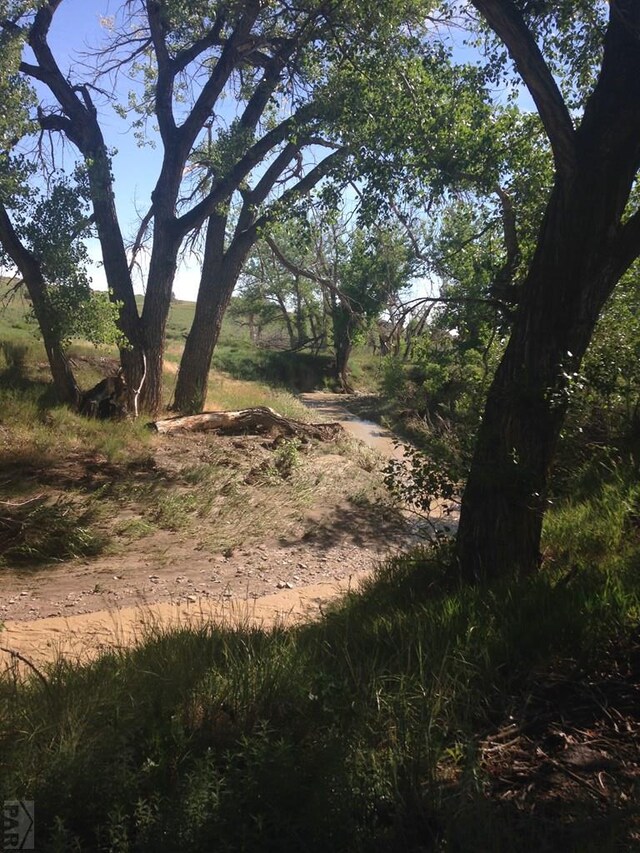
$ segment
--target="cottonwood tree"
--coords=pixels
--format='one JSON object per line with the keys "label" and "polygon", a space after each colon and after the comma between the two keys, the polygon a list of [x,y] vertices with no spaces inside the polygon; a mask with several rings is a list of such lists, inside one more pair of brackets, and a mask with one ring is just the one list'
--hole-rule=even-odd
{"label": "cottonwood tree", "polygon": [[[139,313],[133,289],[130,257],[115,207],[111,152],[102,129],[104,81],[80,64],[65,72],[50,49],[49,32],[57,9],[64,0],[45,0],[34,15],[4,16],[1,25],[5,33],[23,33],[33,54],[20,63],[20,72],[49,91],[50,99],[40,104],[36,117],[42,130],[61,134],[77,148],[86,166],[94,217],[110,292],[119,306],[119,324],[130,345],[120,353],[132,388],[147,373],[141,403],[152,411],[160,406],[164,334],[180,249],[188,236],[206,227],[202,276],[194,323],[186,348],[176,395],[177,406],[194,405],[194,396],[202,396],[204,368],[210,360],[211,344],[246,254],[274,210],[274,194],[281,209],[317,183],[338,156],[334,146],[324,150],[317,120],[324,110],[323,99],[314,99],[314,86],[325,77],[339,41],[376,27],[385,16],[354,3],[312,0],[297,4],[251,0],[238,3],[209,2],[183,3],[170,0],[128,0],[110,31],[110,44],[97,59],[102,75],[129,73],[142,81],[129,101],[138,121],[137,132],[146,136],[145,119],[157,122],[161,152],[158,178],[133,251],[151,234],[144,306]],[[240,211],[231,223],[234,193],[241,197]],[[311,147],[317,162],[303,153]]]}
{"label": "cottonwood tree", "polygon": [[[360,84],[374,87],[394,73],[386,60],[397,47],[396,63],[403,71],[408,49],[420,40],[405,34],[411,20],[419,31],[420,12],[430,3],[398,2],[380,9],[380,5],[342,0],[311,7],[303,2],[295,11],[285,3],[272,7],[271,13],[297,21],[301,14],[306,20],[313,11],[313,26],[307,26],[283,69],[296,109],[263,137],[275,140],[255,170],[243,172],[235,181],[236,166],[226,172],[222,184],[231,191],[208,216],[204,243],[202,269],[193,325],[186,341],[175,390],[173,407],[180,411],[198,411],[204,404],[211,358],[218,339],[222,320],[245,260],[260,234],[287,216],[289,210],[330,174],[336,179],[330,188],[338,194],[357,159],[360,169],[369,169],[369,162],[359,157],[357,147],[344,131],[348,101],[343,94],[350,77],[342,72],[358,66],[363,55],[386,75]],[[205,184],[219,181],[220,160],[228,160],[230,147],[246,144],[247,117],[258,128],[256,96],[269,96],[261,115],[273,121],[273,102],[281,93],[283,74],[276,83],[274,66],[258,75],[258,88],[231,129],[232,135],[201,147],[193,161]],[[239,197],[239,209],[232,205],[233,192]]]}
{"label": "cottonwood tree", "polygon": [[13,153],[16,143],[29,129],[28,109],[35,99],[32,90],[20,77],[18,70],[23,44],[19,33],[3,31],[0,35],[0,52],[3,58],[0,74],[0,99],[4,105],[0,115],[0,242],[6,266],[7,259],[19,269],[22,280],[26,283],[35,314],[39,322],[56,391],[61,400],[73,403],[79,399],[79,390],[60,341],[49,324],[48,317],[45,280],[37,260],[23,244],[12,223],[8,208],[22,206],[25,202],[26,186],[29,170],[21,159]]}
{"label": "cottonwood tree", "polygon": [[[57,396],[62,401],[74,405],[79,402],[80,392],[66,353],[66,345],[70,338],[81,335],[97,342],[115,339],[112,313],[104,295],[91,293],[87,271],[88,260],[83,241],[91,225],[79,186],[63,177],[52,178],[45,194],[29,183],[33,171],[16,149],[19,140],[30,130],[29,109],[35,102],[34,92],[17,73],[23,46],[22,33],[10,29],[0,32],[0,52],[4,60],[0,72],[0,97],[3,107],[0,117],[0,263],[7,271],[15,271],[13,288],[26,287],[47,355]],[[15,3],[4,11],[18,8]]]}
{"label": "cottonwood tree", "polygon": [[548,4],[491,0],[474,0],[473,4],[507,51],[536,105],[554,156],[554,181],[529,268],[523,281],[509,342],[490,389],[462,505],[457,547],[463,574],[470,579],[532,572],[538,567],[541,529],[547,501],[548,476],[571,393],[571,377],[579,368],[599,316],[615,285],[640,252],[640,212],[628,201],[640,168],[640,4],[631,0],[611,0],[610,4],[585,2]]}
{"label": "cottonwood tree", "polygon": [[46,194],[40,194],[35,187],[30,197],[19,205],[13,204],[13,217],[9,215],[6,205],[0,202],[0,261],[4,267],[16,271],[14,287],[24,286],[29,294],[33,313],[46,351],[57,396],[62,401],[75,406],[80,402],[80,391],[66,353],[69,344],[73,338],[81,338],[96,344],[117,344],[121,338],[116,325],[116,307],[108,300],[107,293],[92,292],[88,272],[89,261],[85,244],[91,224],[81,192],[75,182],[61,177],[51,183]]}
{"label": "cottonwood tree", "polygon": [[362,338],[372,322],[376,321],[390,302],[409,287],[418,267],[417,259],[410,242],[403,232],[385,222],[362,228],[332,214],[311,219],[307,224],[307,246],[306,257],[293,257],[270,235],[265,238],[278,261],[292,274],[312,281],[323,291],[332,329],[336,379],[342,390],[349,392],[353,390],[349,378],[349,360],[355,343]]}

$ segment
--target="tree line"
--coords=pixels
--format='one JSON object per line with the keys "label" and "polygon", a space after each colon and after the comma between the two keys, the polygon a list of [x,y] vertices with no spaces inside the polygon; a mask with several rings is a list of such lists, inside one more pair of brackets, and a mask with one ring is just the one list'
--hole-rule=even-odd
{"label": "tree line", "polygon": [[[34,3],[4,0],[1,21],[3,115],[0,119],[0,243],[29,291],[60,396],[73,403],[79,393],[64,351],[76,317],[108,334],[112,320],[129,388],[140,388],[140,404],[150,413],[159,409],[165,330],[176,271],[184,252],[198,253],[200,277],[194,318],[182,356],[173,405],[180,411],[199,411],[206,397],[207,376],[225,312],[242,271],[257,282],[256,268],[276,262],[293,276],[294,290],[285,298],[304,304],[310,286],[320,286],[331,307],[337,371],[345,388],[350,347],[359,332],[420,269],[438,275],[453,328],[472,337],[489,333],[504,342],[495,369],[487,370],[487,389],[462,504],[456,552],[467,579],[536,571],[551,468],[570,403],[572,377],[578,375],[598,320],[611,294],[640,254],[640,217],[634,192],[640,160],[640,8],[630,0],[546,4],[517,0],[477,0],[468,4],[396,0],[392,3],[252,0],[184,4],[175,0],[127,2],[104,30],[104,44],[69,70],[51,48],[49,34],[62,0]],[[145,142],[157,126],[157,180],[135,235],[124,235],[114,198],[113,153],[105,136],[105,115],[111,103]],[[98,237],[112,306],[97,304],[88,290],[82,241],[91,233]],[[59,175],[49,162],[45,193],[32,191],[46,159],[45,139],[70,145],[78,164],[72,177]],[[345,239],[335,214],[318,229],[307,200],[312,196],[321,209],[336,212],[347,189],[357,195],[357,226]],[[137,308],[132,273],[143,250],[148,258],[143,306]],[[305,314],[313,335],[323,334],[311,309]],[[302,327],[290,330],[292,342],[310,333]],[[460,61],[463,52],[482,56],[482,62]],[[116,80],[134,80],[126,96]],[[525,88],[535,109],[520,106]]]}

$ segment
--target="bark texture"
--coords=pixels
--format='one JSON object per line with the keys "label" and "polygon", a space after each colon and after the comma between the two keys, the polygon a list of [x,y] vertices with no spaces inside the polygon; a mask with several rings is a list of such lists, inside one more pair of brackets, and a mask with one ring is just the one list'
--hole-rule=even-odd
{"label": "bark texture", "polygon": [[243,257],[239,264],[229,264],[229,252],[225,253],[225,234],[227,218],[226,214],[218,214],[210,217],[208,224],[202,270],[193,322],[185,343],[174,395],[173,409],[186,414],[201,412],[205,404],[212,356],[219,337],[223,319],[237,281]]}
{"label": "bark texture", "polygon": [[553,79],[528,40],[521,40],[513,16],[508,16],[509,30],[504,34],[491,16],[514,4],[476,2],[508,45],[528,84],[531,64],[535,70],[533,87],[544,102],[541,110],[556,158],[556,178],[532,263],[524,283],[510,341],[490,389],[468,482],[463,497],[457,545],[462,574],[470,579],[533,572],[539,566],[542,523],[547,501],[548,477],[570,397],[572,376],[579,368],[601,310],[619,279],[640,252],[640,214],[625,217],[628,200],[640,163],[640,45],[637,36],[640,14],[638,4],[613,2],[599,81],[586,106],[582,122],[575,132],[552,94]]}
{"label": "bark texture", "polygon": [[206,412],[194,415],[177,417],[156,421],[149,424],[150,429],[162,434],[214,431],[223,434],[265,434],[304,437],[325,440],[333,440],[343,432],[342,426],[337,423],[310,424],[284,417],[268,407],[255,407],[236,411]]}

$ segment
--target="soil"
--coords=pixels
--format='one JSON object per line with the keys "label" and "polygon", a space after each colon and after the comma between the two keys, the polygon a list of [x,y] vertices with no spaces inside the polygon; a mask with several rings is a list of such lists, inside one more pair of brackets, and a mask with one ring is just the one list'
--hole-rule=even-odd
{"label": "soil", "polygon": [[[188,618],[226,618],[230,612],[271,624],[275,619],[287,621],[319,614],[320,607],[367,575],[384,559],[416,541],[411,525],[389,502],[337,500],[318,491],[302,512],[271,535],[252,536],[248,530],[245,542],[216,552],[203,546],[200,532],[159,529],[128,544],[121,553],[64,562],[34,571],[3,570],[0,618],[4,624],[0,644],[36,660],[49,659],[60,652],[87,653],[115,642],[130,641],[144,623]],[[206,458],[214,441],[218,451],[224,443],[229,451],[268,454],[261,439],[189,435],[159,439],[152,466],[168,479],[187,464]],[[315,421],[337,421],[380,455],[374,469],[366,475],[381,482],[384,458],[399,453],[390,434],[373,423],[360,421],[341,406],[341,396],[316,392],[301,397],[313,409]],[[39,472],[39,480],[56,484],[64,495],[64,486],[91,479],[90,488],[100,488],[119,474],[106,460],[67,460],[61,469]],[[362,471],[351,473],[346,458],[330,448],[314,462],[325,472],[342,472],[347,482],[364,475]],[[263,461],[248,473],[259,472],[267,463]],[[143,479],[148,471],[135,472]],[[122,518],[129,511],[123,503]]]}
{"label": "soil", "polygon": [[632,636],[617,638],[611,642],[602,659],[592,666],[582,669],[570,661],[558,661],[555,669],[532,674],[526,699],[499,728],[489,734],[479,745],[480,760],[487,779],[485,792],[488,799],[496,803],[506,819],[527,815],[541,828],[547,825],[556,843],[554,850],[595,850],[592,836],[602,837],[603,827],[613,836],[615,831],[617,844],[606,845],[607,850],[640,850],[640,811],[637,804],[640,787],[640,630]]}

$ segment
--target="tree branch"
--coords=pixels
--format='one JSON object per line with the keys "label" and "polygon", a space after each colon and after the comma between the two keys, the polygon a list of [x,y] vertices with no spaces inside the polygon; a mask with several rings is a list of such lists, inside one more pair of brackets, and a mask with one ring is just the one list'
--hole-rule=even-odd
{"label": "tree branch", "polygon": [[156,115],[161,136],[165,145],[169,144],[176,134],[176,126],[172,108],[174,81],[176,72],[173,66],[166,43],[164,27],[162,21],[162,5],[156,0],[149,0],[146,4],[147,17],[151,39],[158,67],[158,73],[155,92],[155,99]]}
{"label": "tree branch", "polygon": [[532,33],[515,3],[502,0],[472,0],[474,5],[506,46],[535,103],[551,145],[557,170],[560,175],[568,175],[573,171],[576,161],[575,132],[568,108]]}
{"label": "tree branch", "polygon": [[514,279],[521,256],[516,227],[516,219],[511,198],[501,186],[497,184],[496,191],[499,198],[501,207],[501,214],[506,252],[505,262],[498,272],[491,289],[495,296],[506,303],[517,301],[517,288],[514,283]]}
{"label": "tree branch", "polygon": [[274,216],[278,209],[289,204],[295,199],[307,194],[322,178],[329,174],[334,165],[343,158],[347,151],[346,146],[331,153],[312,169],[296,184],[287,190],[275,201],[273,206],[262,214],[254,223],[253,229],[257,231],[265,226]]}
{"label": "tree branch", "polygon": [[246,4],[245,14],[240,19],[226,43],[215,66],[185,121],[179,130],[183,147],[189,149],[197,134],[211,113],[213,107],[242,55],[242,48],[247,42],[260,10],[260,3],[255,0],[250,0]]}
{"label": "tree branch", "polygon": [[142,245],[149,224],[154,214],[153,203],[140,223],[134,242],[131,249],[131,258],[129,264],[129,272],[132,272],[135,262],[136,257]]}
{"label": "tree branch", "polygon": [[232,194],[255,166],[269,154],[275,147],[286,139],[289,134],[293,133],[301,122],[313,116],[314,112],[314,105],[310,104],[301,108],[292,116],[282,122],[275,128],[267,133],[251,146],[241,159],[237,161],[227,175],[223,176],[214,186],[209,194],[200,202],[175,221],[177,233],[185,235],[190,231],[200,226],[204,221],[215,209],[217,205]]}

